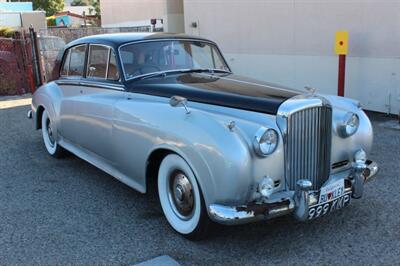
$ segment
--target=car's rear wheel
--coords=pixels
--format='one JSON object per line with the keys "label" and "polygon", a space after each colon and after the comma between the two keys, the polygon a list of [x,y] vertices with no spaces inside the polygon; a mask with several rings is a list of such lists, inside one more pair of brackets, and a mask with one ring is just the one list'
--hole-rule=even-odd
{"label": "car's rear wheel", "polygon": [[203,197],[194,174],[187,162],[181,157],[175,154],[169,154],[162,161],[159,169],[158,180],[158,192],[161,205],[166,218],[173,229],[187,238],[195,240],[203,238],[207,235],[210,224]]}
{"label": "car's rear wheel", "polygon": [[42,126],[42,135],[45,146],[48,153],[54,157],[58,158],[63,156],[65,151],[61,146],[59,146],[55,138],[54,129],[55,131],[54,125],[51,120],[46,110],[44,110],[42,114],[42,120],[41,118]]}

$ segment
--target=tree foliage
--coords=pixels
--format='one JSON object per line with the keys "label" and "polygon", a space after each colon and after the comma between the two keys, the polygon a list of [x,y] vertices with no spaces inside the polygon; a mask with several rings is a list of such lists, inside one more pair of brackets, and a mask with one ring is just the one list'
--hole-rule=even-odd
{"label": "tree foliage", "polygon": [[101,14],[100,7],[100,0],[89,0],[89,3],[91,7],[89,9],[89,14],[91,15],[95,15],[96,17],[96,18],[100,19]]}
{"label": "tree foliage", "polygon": [[58,12],[62,11],[64,7],[64,0],[32,0],[33,8],[35,10],[42,10],[46,12],[46,16],[51,16]]}
{"label": "tree foliage", "polygon": [[88,6],[88,1],[86,0],[74,0],[71,2],[71,6]]}

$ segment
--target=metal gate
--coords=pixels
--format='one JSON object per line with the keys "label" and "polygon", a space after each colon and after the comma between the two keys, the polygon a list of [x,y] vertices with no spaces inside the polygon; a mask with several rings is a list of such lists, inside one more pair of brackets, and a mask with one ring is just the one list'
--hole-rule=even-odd
{"label": "metal gate", "polygon": [[14,38],[0,38],[0,95],[18,95],[33,92],[36,85],[33,76],[33,71],[32,48],[30,36],[22,33],[16,32]]}

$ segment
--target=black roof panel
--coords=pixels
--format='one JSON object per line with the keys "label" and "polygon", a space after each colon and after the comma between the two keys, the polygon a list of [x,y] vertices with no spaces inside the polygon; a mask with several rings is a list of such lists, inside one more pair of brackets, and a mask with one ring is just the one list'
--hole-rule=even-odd
{"label": "black roof panel", "polygon": [[168,33],[158,33],[138,32],[130,33],[117,33],[105,34],[93,35],[80,38],[71,42],[67,44],[67,47],[74,46],[79,44],[90,43],[95,43],[107,45],[112,46],[115,48],[122,44],[132,42],[145,40],[162,39],[199,39],[209,41],[209,40],[196,36],[192,36],[184,34]]}

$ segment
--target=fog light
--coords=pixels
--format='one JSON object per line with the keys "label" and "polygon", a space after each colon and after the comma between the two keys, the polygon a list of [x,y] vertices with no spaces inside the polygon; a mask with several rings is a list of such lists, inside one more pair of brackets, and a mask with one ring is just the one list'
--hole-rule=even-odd
{"label": "fog light", "polygon": [[360,164],[365,164],[367,159],[367,157],[366,152],[362,149],[359,150],[355,153],[354,158],[355,163]]}
{"label": "fog light", "polygon": [[260,194],[264,197],[270,197],[273,192],[274,186],[274,181],[269,177],[263,177],[258,186],[258,190]]}
{"label": "fog light", "polygon": [[366,167],[366,163],[367,157],[365,152],[363,149],[359,149],[354,155],[354,161],[352,164],[353,168],[357,171],[362,172],[364,171]]}

